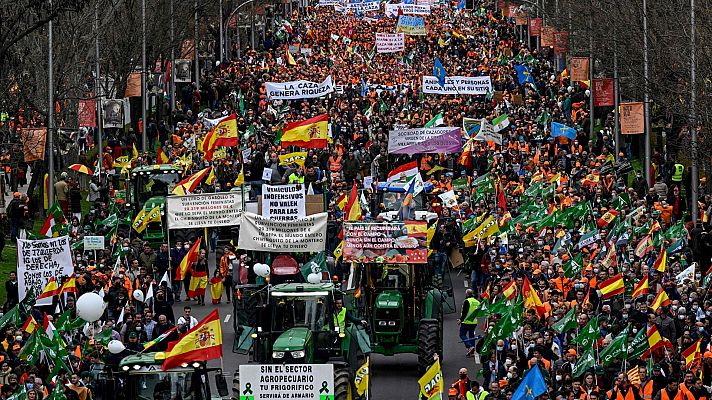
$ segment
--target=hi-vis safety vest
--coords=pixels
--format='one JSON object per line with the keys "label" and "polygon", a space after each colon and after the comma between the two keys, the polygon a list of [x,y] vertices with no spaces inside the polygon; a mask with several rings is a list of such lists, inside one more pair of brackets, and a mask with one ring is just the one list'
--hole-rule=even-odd
{"label": "hi-vis safety vest", "polygon": [[477,395],[468,390],[466,393],[466,400],[484,400],[484,399],[489,393],[486,391],[482,391]]}
{"label": "hi-vis safety vest", "polygon": [[477,319],[473,317],[475,315],[473,311],[480,305],[480,302],[473,297],[468,297],[467,300],[469,306],[468,311],[468,315],[466,315],[464,320],[460,322],[467,325],[472,324],[477,325]]}
{"label": "hi-vis safety vest", "polygon": [[672,181],[677,182],[681,182],[683,177],[684,167],[682,164],[675,164],[674,167],[674,173],[672,177]]}
{"label": "hi-vis safety vest", "polygon": [[692,394],[688,391],[687,390],[679,389],[674,397],[670,397],[668,393],[666,388],[663,388],[660,393],[660,400],[693,400],[694,398]]}
{"label": "hi-vis safety vest", "polygon": [[342,307],[340,311],[335,315],[334,316],[334,325],[335,327],[339,326],[339,332],[344,332],[345,330],[346,316],[346,308]]}

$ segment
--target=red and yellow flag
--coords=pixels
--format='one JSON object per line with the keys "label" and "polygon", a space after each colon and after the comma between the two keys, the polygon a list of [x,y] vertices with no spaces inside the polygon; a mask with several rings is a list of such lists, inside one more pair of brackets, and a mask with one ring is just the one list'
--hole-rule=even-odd
{"label": "red and yellow flag", "polygon": [[186,276],[187,272],[193,264],[197,261],[200,249],[200,245],[202,238],[198,238],[180,262],[179,266],[176,270],[175,280],[184,280]]}
{"label": "red and yellow flag", "polygon": [[194,190],[202,181],[209,173],[212,167],[207,167],[203,169],[178,182],[172,192],[173,194],[180,195],[185,195]]}
{"label": "red and yellow flag", "polygon": [[642,360],[646,359],[657,349],[661,347],[667,347],[672,348],[672,345],[667,339],[663,338],[659,332],[657,327],[654,325],[647,330],[647,334],[649,347],[649,350],[644,353],[641,357]]}
{"label": "red and yellow flag", "polygon": [[361,211],[360,202],[358,198],[358,189],[355,181],[349,195],[348,202],[346,208],[346,221],[358,221],[361,216]]}
{"label": "red and yellow flag", "polygon": [[663,249],[661,253],[657,259],[654,264],[654,269],[659,272],[664,273],[666,269],[667,259],[667,253],[665,249]]}
{"label": "red and yellow flag", "polygon": [[23,324],[22,329],[23,331],[28,333],[31,334],[39,327],[39,325],[36,321],[32,315],[30,315],[27,319],[25,323]]}
{"label": "red and yellow flag", "polygon": [[59,294],[66,293],[78,293],[78,290],[76,284],[76,280],[73,274],[69,279],[62,284]]}
{"label": "red and yellow flag", "polygon": [[502,290],[503,295],[505,296],[507,300],[511,300],[512,299],[516,296],[517,292],[517,288],[514,280],[511,280]]}
{"label": "red and yellow flag", "polygon": [[292,122],[286,125],[283,131],[281,140],[283,147],[294,146],[305,148],[324,148],[327,146],[328,134],[328,114],[324,114],[302,121],[296,122]]}
{"label": "red and yellow flag", "polygon": [[620,294],[624,293],[625,290],[622,275],[620,273],[616,275],[599,284],[599,289],[601,292],[603,299],[607,299]]}
{"label": "red and yellow flag", "polygon": [[597,224],[599,228],[602,228],[609,225],[613,220],[615,220],[619,213],[617,210],[611,208],[604,214],[598,219]]}
{"label": "red and yellow flag", "polygon": [[670,304],[671,304],[671,302],[666,292],[664,290],[659,293],[658,294],[651,305],[651,308],[655,311],[656,311],[662,306],[666,306]]}
{"label": "red and yellow flag", "polygon": [[649,293],[649,278],[647,274],[642,280],[638,282],[638,283],[633,290],[631,297],[633,299],[635,299],[641,296]]}
{"label": "red and yellow flag", "polygon": [[685,350],[681,353],[685,360],[686,364],[686,368],[689,369],[700,359],[701,353],[700,346],[701,348],[701,339],[699,339]]}
{"label": "red and yellow flag", "polygon": [[285,49],[286,53],[286,57],[287,65],[290,66],[296,66],[297,64],[289,49],[288,45]]}
{"label": "red and yellow flag", "polygon": [[56,281],[56,277],[51,277],[49,281],[45,287],[42,292],[36,299],[37,300],[45,298],[50,298],[56,295],[60,295],[60,288]]}
{"label": "red and yellow flag", "polygon": [[159,147],[157,153],[157,163],[160,164],[165,164],[169,163],[169,157],[163,152],[162,148]]}
{"label": "red and yellow flag", "polygon": [[535,290],[532,288],[528,278],[525,275],[522,287],[522,296],[524,300],[524,306],[528,309],[534,309],[539,317],[541,317],[547,312]]}
{"label": "red and yellow flag", "polygon": [[237,126],[237,121],[236,114],[234,113],[219,120],[214,127],[205,137],[203,141],[201,150],[205,155],[206,160],[211,161],[213,157],[213,153],[217,146],[232,147],[239,145],[239,136]]}
{"label": "red and yellow flag", "polygon": [[219,317],[218,310],[214,310],[181,338],[168,344],[168,348],[165,354],[166,358],[162,365],[162,369],[165,371],[178,366],[183,363],[198,361],[206,361],[219,358],[223,356],[222,347],[222,341],[221,322]]}

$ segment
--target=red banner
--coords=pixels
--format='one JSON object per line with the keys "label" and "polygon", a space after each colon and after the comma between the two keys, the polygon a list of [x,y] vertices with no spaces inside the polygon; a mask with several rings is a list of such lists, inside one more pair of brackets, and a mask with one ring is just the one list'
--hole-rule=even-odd
{"label": "red banner", "polygon": [[84,127],[96,127],[96,100],[79,100],[78,107],[78,118],[79,126]]}
{"label": "red banner", "polygon": [[538,37],[541,36],[542,20],[542,18],[531,18],[529,22],[529,30],[530,36],[534,37]]}
{"label": "red banner", "polygon": [[554,50],[555,54],[560,55],[568,53],[569,36],[569,32],[565,31],[558,31],[554,33]]}
{"label": "red banner", "polygon": [[614,106],[614,80],[611,78],[603,78],[601,79],[594,79],[593,85],[594,105],[595,107],[608,106]]}

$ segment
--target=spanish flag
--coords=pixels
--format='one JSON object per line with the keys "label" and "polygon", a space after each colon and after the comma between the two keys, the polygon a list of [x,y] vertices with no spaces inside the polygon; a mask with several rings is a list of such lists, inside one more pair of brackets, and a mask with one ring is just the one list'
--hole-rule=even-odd
{"label": "spanish flag", "polygon": [[200,245],[202,238],[198,238],[180,262],[179,266],[176,270],[175,280],[184,280],[187,273],[192,264],[196,262],[199,254]]}
{"label": "spanish flag", "polygon": [[599,228],[602,228],[609,225],[613,220],[615,220],[619,213],[619,212],[614,209],[610,209],[598,219],[597,224]]}
{"label": "spanish flag", "polygon": [[283,147],[294,146],[305,148],[324,148],[327,146],[328,132],[328,114],[324,114],[302,121],[289,123],[284,128],[281,140]]}
{"label": "spanish flag", "polygon": [[546,312],[545,308],[542,303],[535,290],[532,288],[528,278],[525,275],[522,288],[522,296],[524,300],[524,306],[528,309],[534,309],[539,317],[542,317]]}
{"label": "spanish flag", "polygon": [[701,353],[700,349],[701,343],[701,339],[698,340],[680,354],[685,358],[686,368],[689,369],[698,361],[699,361]]}
{"label": "spanish flag", "polygon": [[76,280],[73,274],[68,280],[64,282],[60,289],[60,294],[65,293],[78,293],[78,290],[76,284]]}
{"label": "spanish flag", "polygon": [[667,347],[672,348],[671,343],[666,339],[662,337],[658,330],[657,326],[653,325],[652,327],[647,330],[647,334],[649,347],[649,350],[644,353],[640,358],[644,360],[648,358],[653,352],[659,348],[663,347]]}
{"label": "spanish flag", "polygon": [[289,48],[287,45],[285,49],[286,51],[286,57],[287,65],[290,66],[296,66],[297,64],[294,58],[289,50]]}
{"label": "spanish flag", "polygon": [[361,211],[360,202],[358,198],[358,189],[355,181],[349,196],[348,203],[346,209],[346,221],[358,221],[361,216]]}
{"label": "spanish flag", "polygon": [[649,291],[649,279],[647,274],[642,280],[638,282],[633,291],[631,297],[633,299],[635,299],[642,295],[647,294]]}
{"label": "spanish flag", "polygon": [[603,299],[607,299],[620,294],[623,294],[625,290],[622,274],[620,273],[616,275],[599,284],[599,289],[601,292]]}
{"label": "spanish flag", "polygon": [[659,272],[664,273],[666,269],[667,259],[667,253],[664,247],[661,253],[657,259],[654,264],[654,269]]}
{"label": "spanish flag", "polygon": [[215,276],[210,279],[210,289],[212,301],[212,304],[219,304],[221,299],[223,288],[223,279],[219,276]]}
{"label": "spanish flag", "polygon": [[513,299],[516,296],[517,292],[517,288],[514,280],[511,280],[502,290],[502,292],[506,299],[509,300]]}
{"label": "spanish flag", "polygon": [[157,153],[157,163],[160,164],[168,164],[169,162],[169,158],[162,149],[162,148],[159,147]]}
{"label": "spanish flag", "polygon": [[189,282],[189,286],[187,294],[189,298],[195,298],[199,296],[204,296],[206,291],[207,285],[208,284],[207,271],[191,271],[191,278]]}
{"label": "spanish flag", "polygon": [[40,295],[36,297],[36,300],[47,298],[51,298],[60,293],[60,288],[54,276],[50,278],[50,279]]}
{"label": "spanish flag", "polygon": [[671,304],[671,302],[666,292],[664,290],[659,292],[651,305],[651,308],[655,311],[656,311],[662,306],[666,306],[670,304]]}
{"label": "spanish flag", "polygon": [[231,147],[237,146],[239,143],[239,138],[237,126],[236,114],[235,113],[218,120],[214,127],[204,138],[201,149],[208,161],[212,160],[214,151],[218,146]]}
{"label": "spanish flag", "polygon": [[222,347],[222,340],[221,323],[217,309],[213,311],[193,328],[188,331],[183,337],[176,341],[169,343],[165,356],[165,360],[162,365],[162,369],[165,371],[178,366],[183,363],[198,361],[206,361],[219,358],[223,356]]}
{"label": "spanish flag", "polygon": [[25,323],[23,324],[22,329],[23,331],[28,333],[31,334],[39,327],[39,325],[36,321],[32,315],[30,315],[27,319]]}
{"label": "spanish flag", "polygon": [[177,183],[175,187],[172,191],[173,194],[180,195],[185,195],[194,190],[209,173],[212,167],[206,167]]}

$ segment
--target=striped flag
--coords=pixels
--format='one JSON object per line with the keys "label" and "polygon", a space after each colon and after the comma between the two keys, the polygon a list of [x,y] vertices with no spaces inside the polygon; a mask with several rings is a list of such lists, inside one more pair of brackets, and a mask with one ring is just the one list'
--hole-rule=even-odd
{"label": "striped flag", "polygon": [[620,273],[616,275],[599,284],[599,289],[601,292],[603,299],[607,299],[620,294],[624,293],[625,289],[622,275]]}
{"label": "striped flag", "polygon": [[643,279],[639,281],[633,290],[631,297],[633,299],[635,299],[642,295],[650,293],[649,292],[649,278],[647,274]]}
{"label": "striped flag", "polygon": [[689,369],[699,360],[701,353],[700,347],[701,345],[701,339],[699,339],[685,350],[681,353],[685,360],[686,364],[686,368]]}
{"label": "striped flag", "polygon": [[653,268],[659,272],[664,273],[666,269],[667,259],[667,252],[664,248],[661,253],[655,262]]}
{"label": "striped flag", "polygon": [[511,280],[502,290],[503,295],[505,296],[507,300],[511,300],[512,299],[516,296],[517,292],[517,288],[514,280]]}
{"label": "striped flag", "polygon": [[671,302],[666,292],[664,290],[659,293],[658,294],[651,305],[651,308],[655,311],[656,311],[662,306],[666,306],[670,304],[671,304]]}
{"label": "striped flag", "polygon": [[60,295],[60,288],[54,276],[50,278],[50,279],[40,295],[37,296],[36,299],[37,300],[45,298],[51,298],[56,295]]}
{"label": "striped flag", "polygon": [[634,385],[640,385],[641,381],[639,373],[639,368],[635,365],[633,368],[628,371],[627,372],[628,379],[631,384]]}

